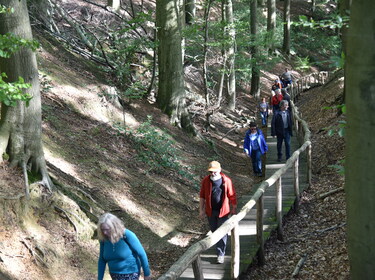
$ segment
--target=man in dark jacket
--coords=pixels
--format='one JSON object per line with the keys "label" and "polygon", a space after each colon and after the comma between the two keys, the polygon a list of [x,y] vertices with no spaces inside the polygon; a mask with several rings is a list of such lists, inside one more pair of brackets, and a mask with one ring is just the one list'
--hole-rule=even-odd
{"label": "man in dark jacket", "polygon": [[292,133],[293,124],[291,115],[288,109],[288,101],[283,99],[280,103],[280,110],[275,113],[272,120],[271,127],[271,135],[277,137],[277,151],[278,161],[281,162],[282,156],[282,144],[284,140],[285,146],[286,160],[288,160],[290,156],[290,139],[293,134]]}

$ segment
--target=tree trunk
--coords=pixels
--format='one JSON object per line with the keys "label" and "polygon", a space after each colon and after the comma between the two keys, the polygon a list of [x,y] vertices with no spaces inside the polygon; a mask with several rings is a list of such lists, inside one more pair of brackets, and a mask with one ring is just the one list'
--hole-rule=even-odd
{"label": "tree trunk", "polygon": [[157,103],[161,110],[170,116],[171,123],[180,127],[193,134],[194,132],[186,105],[186,97],[182,59],[182,36],[181,32],[182,28],[181,23],[181,19],[184,15],[183,2],[178,0],[157,0],[156,13],[157,36],[159,41],[158,55],[159,69],[159,84],[157,99]]}
{"label": "tree trunk", "polygon": [[251,30],[252,44],[251,48],[252,60],[252,69],[251,88],[250,95],[252,95],[257,98],[259,98],[260,94],[260,78],[259,71],[257,63],[258,55],[258,46],[256,45],[257,27],[257,1],[255,0],[251,0],[250,15],[250,24]]}
{"label": "tree trunk", "polygon": [[189,25],[194,23],[194,21],[196,13],[196,5],[195,0],[185,0],[185,20],[186,24],[190,24]]}
{"label": "tree trunk", "polygon": [[210,105],[210,101],[208,89],[207,70],[207,64],[208,44],[208,20],[210,12],[212,1],[213,0],[209,0],[205,2],[204,17],[204,24],[205,22],[204,29],[204,36],[203,57],[203,74],[204,92],[206,104],[207,109]]}
{"label": "tree trunk", "polygon": [[[23,102],[18,102],[15,107],[9,107],[1,103],[0,136],[0,155],[7,153],[9,156],[10,165],[15,166],[28,167],[33,172],[41,175],[44,185],[50,189],[53,185],[48,175],[42,146],[41,135],[41,100],[36,55],[32,50],[26,48],[22,48],[7,59],[0,59],[0,69],[8,75],[8,82],[18,81],[18,77],[23,77],[26,83],[32,84],[31,88],[26,90],[29,94],[33,96],[28,106]],[[0,4],[14,8],[14,13],[10,13],[0,14],[0,34],[11,33],[22,38],[32,40],[32,35],[26,3],[26,0],[5,0]]]}
{"label": "tree trunk", "polygon": [[[343,17],[348,17],[350,14],[350,8],[352,0],[340,0],[338,4],[338,8],[340,16]],[[347,55],[347,41],[348,25],[344,25],[340,30],[340,36],[342,44],[342,51],[345,58]],[[346,89],[344,88],[343,104],[344,102],[345,104],[346,96]],[[346,68],[346,67],[344,64],[344,72]]]}
{"label": "tree trunk", "polygon": [[290,0],[284,0],[284,14],[283,18],[284,22],[284,31],[283,48],[283,52],[287,55],[291,54],[290,53]]}
{"label": "tree trunk", "polygon": [[363,115],[364,112],[374,112],[375,108],[374,98],[375,94],[375,87],[371,86],[375,78],[375,24],[375,14],[370,12],[375,10],[375,0],[359,0],[353,1],[350,12],[350,20],[347,45],[347,66],[345,80],[345,86],[347,90],[347,125],[346,148],[345,185],[347,208],[347,221],[348,227],[347,232],[351,279],[374,279],[375,257],[375,205],[374,201],[375,195],[375,178],[373,174],[374,167],[375,141],[375,124],[375,116],[371,114]]}
{"label": "tree trunk", "polygon": [[269,50],[272,51],[274,50],[274,35],[276,27],[276,0],[268,0],[267,3],[267,41]]}
{"label": "tree trunk", "polygon": [[116,11],[118,11],[120,8],[120,0],[108,0],[108,4],[106,4]]}
{"label": "tree trunk", "polygon": [[236,90],[235,67],[235,31],[234,24],[233,9],[232,0],[225,0],[225,10],[226,24],[227,22],[225,34],[228,39],[229,43],[228,49],[226,53],[227,57],[227,62],[226,60],[228,72],[227,93],[228,100],[227,109],[232,111],[235,109],[236,101]]}

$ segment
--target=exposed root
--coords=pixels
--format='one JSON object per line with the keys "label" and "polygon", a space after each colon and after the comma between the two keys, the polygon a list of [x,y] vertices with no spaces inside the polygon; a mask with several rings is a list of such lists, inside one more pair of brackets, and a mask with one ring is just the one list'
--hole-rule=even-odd
{"label": "exposed root", "polygon": [[78,216],[71,212],[67,210],[65,210],[57,206],[54,206],[54,209],[58,211],[57,212],[63,213],[64,214],[66,219],[72,224],[78,237],[78,228],[77,226],[69,216],[68,213],[71,215],[75,216],[78,219],[82,221],[82,223],[84,223]]}
{"label": "exposed root", "polygon": [[[48,266],[44,259],[45,257],[44,251],[40,248],[37,246],[35,246],[35,250],[36,249],[35,251],[32,246],[27,243],[25,239],[22,239],[21,241],[30,252],[32,256],[33,256],[36,261],[40,263],[47,268],[48,268]],[[38,252],[42,253],[42,256],[38,254]]]}

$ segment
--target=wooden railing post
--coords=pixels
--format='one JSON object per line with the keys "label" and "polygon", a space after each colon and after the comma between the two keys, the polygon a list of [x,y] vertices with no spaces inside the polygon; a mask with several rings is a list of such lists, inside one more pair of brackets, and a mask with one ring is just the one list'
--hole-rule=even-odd
{"label": "wooden railing post", "polygon": [[312,169],[312,146],[310,142],[310,144],[306,149],[307,153],[307,183],[309,187],[311,185]]}
{"label": "wooden railing post", "polygon": [[256,223],[257,237],[257,241],[259,245],[258,258],[258,262],[262,267],[265,263],[264,243],[263,228],[264,207],[264,197],[263,193],[259,199],[258,198],[257,205],[257,218]]}
{"label": "wooden railing post", "polygon": [[277,232],[278,238],[279,240],[283,240],[282,220],[282,187],[281,176],[276,182],[276,209],[277,227]]}
{"label": "wooden railing post", "polygon": [[239,230],[239,225],[237,224],[231,231],[231,254],[232,257],[231,262],[231,280],[238,279],[239,275],[240,267],[240,249]]}
{"label": "wooden railing post", "polygon": [[298,211],[299,203],[300,199],[299,182],[299,156],[298,156],[294,164],[294,192],[296,197],[295,200],[294,210],[297,211]]}
{"label": "wooden railing post", "polygon": [[197,280],[204,280],[203,271],[201,263],[201,259],[199,254],[196,259],[193,261],[192,266],[194,275],[194,279]]}

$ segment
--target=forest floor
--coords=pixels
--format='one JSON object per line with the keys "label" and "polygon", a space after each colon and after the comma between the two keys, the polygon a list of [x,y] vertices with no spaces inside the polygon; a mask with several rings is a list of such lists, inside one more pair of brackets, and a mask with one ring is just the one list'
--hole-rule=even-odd
{"label": "forest floor", "polygon": [[[8,199],[24,193],[23,175],[19,169],[7,167],[6,162],[0,166],[0,198],[2,206],[0,210],[0,280],[35,279],[96,280],[96,263],[98,252],[98,244],[93,231],[95,227],[94,221],[80,210],[89,204],[91,213],[96,216],[106,212],[113,212],[124,220],[126,226],[138,235],[148,254],[153,275],[159,277],[194,242],[205,236],[208,228],[206,222],[198,219],[199,183],[204,175],[209,161],[218,160],[222,163],[223,171],[232,178],[239,197],[248,192],[260,179],[252,176],[250,160],[243,155],[242,146],[246,121],[256,116],[256,100],[244,92],[238,92],[236,112],[217,111],[212,117],[210,130],[204,131],[203,106],[194,108],[194,124],[202,137],[191,137],[169,123],[168,117],[147,100],[133,100],[125,104],[124,111],[111,96],[112,89],[100,73],[81,58],[64,50],[56,41],[42,34],[35,33],[42,46],[37,52],[42,85],[43,141],[49,172],[58,185],[55,193],[50,193],[41,186],[32,186],[32,201],[28,203]],[[306,254],[306,261],[299,274],[300,279],[348,279],[349,269],[345,234],[346,222],[344,191],[320,199],[318,195],[343,186],[343,178],[331,167],[344,158],[344,140],[336,134],[328,137],[326,128],[335,126],[343,117],[335,111],[321,108],[341,104],[343,79],[338,77],[326,85],[304,93],[297,105],[311,128],[313,147],[313,185],[302,194],[300,211],[285,217],[284,229],[286,238],[282,243],[273,234],[266,244],[266,266],[258,267],[255,262],[241,277],[245,279],[289,279],[300,258]],[[261,96],[269,97],[271,81],[287,67],[293,68],[292,64],[280,63],[269,72],[262,72]],[[199,71],[192,67],[186,70],[191,87]],[[162,159],[161,154],[168,155],[167,159]]]}

